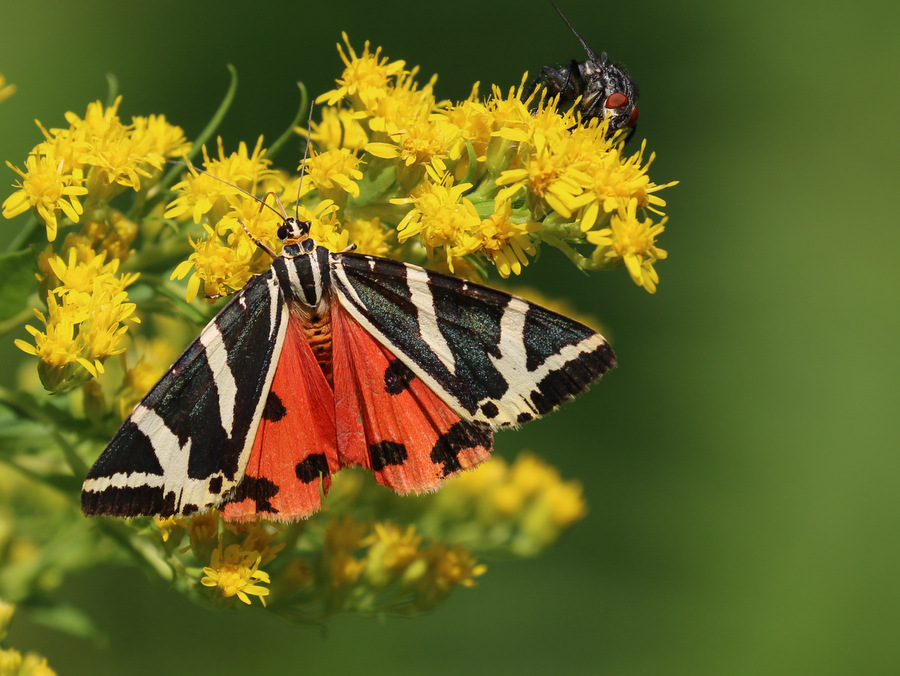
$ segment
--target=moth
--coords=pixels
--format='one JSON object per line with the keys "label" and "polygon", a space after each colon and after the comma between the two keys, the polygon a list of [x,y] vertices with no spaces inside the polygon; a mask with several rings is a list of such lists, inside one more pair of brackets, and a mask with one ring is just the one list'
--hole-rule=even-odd
{"label": "moth", "polygon": [[218,508],[226,520],[298,520],[317,512],[336,472],[351,465],[369,468],[378,482],[402,494],[435,491],[446,478],[489,458],[494,430],[517,426],[548,413],[589,386],[616,363],[608,341],[589,327],[516,296],[413,265],[350,251],[333,253],[309,237],[310,222],[285,216],[277,234],[285,243],[280,257],[256,240],[274,258],[269,272],[256,276],[219,312],[131,413],[89,472],[82,488],[83,513],[124,517],[143,515],[183,516]]}
{"label": "moth", "polygon": [[634,134],[639,114],[636,102],[639,92],[638,86],[623,66],[610,62],[605,51],[598,57],[556,5],[551,1],[554,8],[587,52],[588,60],[580,62],[574,59],[566,66],[556,68],[545,65],[529,84],[522,98],[527,99],[539,85],[543,85],[550,96],[559,95],[561,102],[573,102],[580,98],[578,105],[584,124],[593,118],[609,117],[609,134],[629,128],[628,139]]}

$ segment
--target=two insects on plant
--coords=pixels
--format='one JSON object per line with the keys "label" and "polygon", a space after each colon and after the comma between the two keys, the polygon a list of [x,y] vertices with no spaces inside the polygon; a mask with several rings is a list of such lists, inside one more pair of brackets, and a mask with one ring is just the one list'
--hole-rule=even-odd
{"label": "two insects on plant", "polygon": [[[226,520],[295,520],[317,512],[336,472],[352,465],[370,469],[378,482],[400,493],[434,491],[451,475],[488,459],[495,429],[514,427],[544,415],[587,388],[616,363],[606,339],[587,326],[518,297],[419,266],[347,250],[335,253],[310,238],[310,223],[287,215],[281,208],[281,256],[254,239],[272,258],[271,270],[254,278],[222,309],[131,413],[89,472],[83,486],[82,507],[87,515],[185,515],[218,508]],[[608,116],[610,132],[635,127],[637,87],[624,69],[595,54],[565,20],[587,51],[590,60],[559,69],[544,68],[533,83],[578,104],[582,121]]]}

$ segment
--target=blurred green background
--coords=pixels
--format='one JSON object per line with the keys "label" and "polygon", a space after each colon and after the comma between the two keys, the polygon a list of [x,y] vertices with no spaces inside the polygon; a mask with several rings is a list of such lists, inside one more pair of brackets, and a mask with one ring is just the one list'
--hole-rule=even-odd
{"label": "blurred green background", "polygon": [[[33,625],[23,613],[14,621],[9,646],[40,651],[60,674],[361,673],[376,674],[900,674],[900,548],[898,544],[898,275],[895,257],[900,235],[888,192],[898,181],[898,8],[876,2],[601,2],[559,2],[590,45],[627,64],[641,86],[639,134],[658,155],[650,174],[655,182],[682,181],[666,193],[670,223],[660,241],[671,257],[657,266],[662,281],[655,297],[634,286],[623,272],[585,278],[551,250],[522,280],[601,318],[619,355],[620,367],[587,395],[548,419],[498,437],[498,451],[509,458],[529,447],[584,485],[591,512],[558,547],[535,561],[492,562],[477,588],[461,591],[435,613],[415,620],[338,618],[322,630],[284,624],[259,612],[208,613],[129,568],[94,571],[66,579],[59,594],[83,607],[110,638],[105,648]],[[139,4],[102,2],[3,3],[0,70],[20,91],[0,106],[0,158],[20,165],[41,137],[32,120],[60,127],[67,109],[83,115],[87,102],[106,98],[106,72],[119,77],[123,118],[160,112],[194,138],[220,101],[232,62],[241,74],[240,93],[221,131],[229,151],[241,140],[275,139],[296,112],[298,78],[315,94],[327,89],[343,67],[333,46],[345,29],[358,51],[367,38],[389,56],[422,66],[420,81],[437,72],[439,98],[465,98],[473,82],[517,85],[523,71],[585,55],[546,1],[345,2],[332,6],[295,2],[162,2]],[[3,383],[24,358],[5,340]],[[7,242],[22,221],[0,223],[0,242]]]}

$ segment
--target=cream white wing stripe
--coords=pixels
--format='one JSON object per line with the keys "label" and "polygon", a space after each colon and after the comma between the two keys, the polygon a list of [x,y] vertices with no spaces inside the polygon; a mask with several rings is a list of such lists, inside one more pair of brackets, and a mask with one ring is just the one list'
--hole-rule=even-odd
{"label": "cream white wing stripe", "polygon": [[446,368],[451,375],[456,375],[456,363],[453,355],[439,326],[437,317],[434,311],[432,294],[429,288],[428,274],[424,269],[411,266],[407,266],[406,271],[406,280],[410,295],[410,300],[418,311],[417,316],[420,334],[423,339],[434,354]]}

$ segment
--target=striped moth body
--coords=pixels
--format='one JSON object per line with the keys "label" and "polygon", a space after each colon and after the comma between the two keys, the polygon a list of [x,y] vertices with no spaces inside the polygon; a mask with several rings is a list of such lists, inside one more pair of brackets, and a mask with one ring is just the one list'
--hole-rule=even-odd
{"label": "striped moth body", "polygon": [[257,276],[221,310],[131,413],[89,472],[83,486],[82,510],[90,516],[188,515],[215,508],[228,520],[297,520],[317,511],[336,471],[349,466],[367,467],[379,482],[400,493],[435,491],[445,478],[488,459],[494,430],[519,425],[545,414],[588,387],[615,364],[614,354],[602,335],[577,322],[515,296],[417,266],[358,253],[332,253],[308,237],[309,223],[288,217],[279,232],[286,244],[268,273]]}

